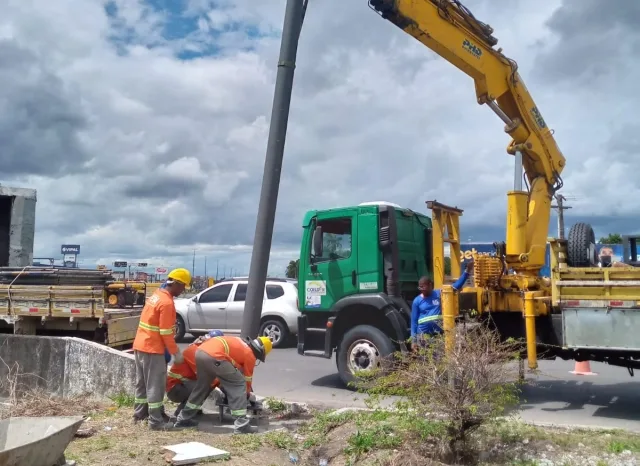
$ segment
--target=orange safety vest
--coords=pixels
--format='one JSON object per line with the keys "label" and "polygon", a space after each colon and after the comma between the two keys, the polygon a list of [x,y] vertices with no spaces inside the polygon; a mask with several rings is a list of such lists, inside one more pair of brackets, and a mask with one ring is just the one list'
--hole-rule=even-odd
{"label": "orange safety vest", "polygon": [[223,336],[221,337],[213,337],[201,344],[198,348],[213,358],[219,360],[229,361],[244,374],[247,385],[247,392],[251,391],[252,378],[256,362],[256,358],[251,348],[240,337],[230,336]]}
{"label": "orange safety vest", "polygon": [[[183,382],[185,380],[196,380],[197,376],[195,360],[195,353],[199,346],[198,344],[192,343],[183,352],[184,361],[179,364],[173,364],[167,372],[166,392],[168,392],[176,385]],[[212,384],[212,388],[216,388],[220,383],[217,377]]]}
{"label": "orange safety vest", "polygon": [[174,332],[173,328],[176,321],[176,312],[173,298],[169,292],[165,289],[157,289],[152,296],[148,298],[141,315],[135,339],[133,345],[133,350],[153,354],[164,354],[166,348],[171,354],[175,354],[179,351],[174,338]]}

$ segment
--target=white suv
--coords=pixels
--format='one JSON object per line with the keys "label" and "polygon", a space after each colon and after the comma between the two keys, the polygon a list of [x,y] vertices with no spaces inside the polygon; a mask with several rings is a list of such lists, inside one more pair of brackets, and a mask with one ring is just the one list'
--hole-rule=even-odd
{"label": "white suv", "polygon": [[[242,325],[243,316],[248,282],[246,278],[235,278],[222,280],[191,298],[175,298],[175,304],[177,313],[175,337],[177,341],[182,340],[186,332],[198,337],[213,329],[217,329],[231,333],[239,333]],[[286,343],[290,335],[297,335],[297,328],[299,312],[297,304],[298,293],[297,281],[288,279],[269,278],[266,282],[259,336],[270,336],[274,347],[279,347]]]}

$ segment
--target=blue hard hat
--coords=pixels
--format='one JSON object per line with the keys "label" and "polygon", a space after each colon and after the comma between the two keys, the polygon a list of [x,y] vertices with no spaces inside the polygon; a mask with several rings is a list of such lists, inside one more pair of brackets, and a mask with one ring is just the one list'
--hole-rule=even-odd
{"label": "blue hard hat", "polygon": [[208,336],[211,337],[219,337],[224,336],[224,333],[220,330],[212,330],[208,332]]}

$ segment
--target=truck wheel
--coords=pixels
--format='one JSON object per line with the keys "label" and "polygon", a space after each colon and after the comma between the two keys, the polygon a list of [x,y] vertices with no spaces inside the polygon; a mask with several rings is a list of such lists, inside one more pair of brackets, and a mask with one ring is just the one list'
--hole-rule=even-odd
{"label": "truck wheel", "polygon": [[592,227],[586,223],[575,223],[570,229],[567,239],[567,259],[569,267],[588,267],[596,265],[598,261],[595,243],[595,236]]}
{"label": "truck wheel", "polygon": [[358,325],[347,332],[343,337],[338,350],[336,361],[340,378],[346,386],[352,389],[351,383],[356,380],[355,373],[361,371],[365,371],[379,368],[383,358],[392,354],[396,350],[391,340],[387,335],[377,328],[369,325]]}
{"label": "truck wheel", "polygon": [[179,342],[183,340],[186,332],[186,327],[183,319],[180,315],[176,315],[176,322],[174,328],[174,338],[176,342]]}

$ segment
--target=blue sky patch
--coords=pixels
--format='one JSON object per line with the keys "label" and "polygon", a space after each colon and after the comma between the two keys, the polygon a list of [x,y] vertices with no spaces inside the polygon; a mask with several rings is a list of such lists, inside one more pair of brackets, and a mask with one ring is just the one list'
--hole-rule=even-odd
{"label": "blue sky patch", "polygon": [[[209,56],[215,56],[222,53],[223,35],[232,33],[236,35],[240,34],[248,39],[239,41],[235,40],[231,41],[238,50],[249,51],[253,50],[252,40],[274,36],[274,34],[263,34],[256,25],[234,21],[227,23],[221,28],[213,29],[206,15],[196,15],[188,12],[186,0],[145,0],[146,8],[139,19],[140,23],[149,22],[144,28],[148,31],[148,25],[152,25],[153,34],[148,37],[141,36],[137,31],[136,24],[126,21],[119,13],[117,3],[113,0],[109,0],[105,5],[104,9],[111,23],[112,33],[108,38],[120,54],[126,55],[128,47],[132,45],[141,45],[149,48],[164,47],[172,48],[176,57],[183,60],[189,60]],[[207,28],[201,28],[201,23],[207,24]]]}

